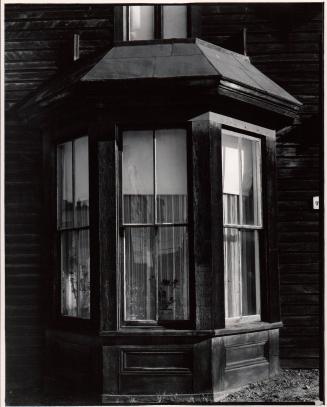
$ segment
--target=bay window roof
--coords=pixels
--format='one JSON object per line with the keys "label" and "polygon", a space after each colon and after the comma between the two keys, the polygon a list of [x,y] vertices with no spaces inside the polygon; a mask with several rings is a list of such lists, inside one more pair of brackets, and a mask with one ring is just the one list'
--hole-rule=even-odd
{"label": "bay window roof", "polygon": [[270,106],[277,106],[282,114],[295,117],[302,104],[285,90],[252,65],[248,57],[196,38],[194,39],[181,39],[125,42],[117,43],[107,51],[88,60],[77,61],[75,71],[72,67],[67,74],[62,73],[61,78],[55,77],[50,84],[44,85],[34,97],[27,98],[25,105],[30,106],[35,102],[40,106],[48,106],[47,99],[61,99],[71,92],[72,85],[99,84],[107,83],[108,84],[123,81],[127,82],[150,81],[181,79],[200,81],[208,79],[217,87],[218,94],[233,98],[238,98],[248,103],[253,103],[262,101]]}

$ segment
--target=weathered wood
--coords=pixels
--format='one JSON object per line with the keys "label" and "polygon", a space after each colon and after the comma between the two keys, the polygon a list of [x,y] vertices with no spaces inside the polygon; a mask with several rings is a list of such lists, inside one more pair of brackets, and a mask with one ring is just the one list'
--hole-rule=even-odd
{"label": "weathered wood", "polygon": [[[101,330],[105,331],[117,329],[117,303],[116,299],[117,279],[117,271],[118,258],[117,254],[118,246],[117,207],[117,200],[118,196],[117,192],[118,162],[118,153],[115,136],[115,128],[112,124],[110,129],[106,128],[105,132],[111,140],[105,141],[99,141],[98,147],[99,173],[99,191],[98,195],[99,209],[99,253],[100,259],[99,266],[100,270],[101,298]],[[100,139],[104,137],[102,123],[97,131]]]}

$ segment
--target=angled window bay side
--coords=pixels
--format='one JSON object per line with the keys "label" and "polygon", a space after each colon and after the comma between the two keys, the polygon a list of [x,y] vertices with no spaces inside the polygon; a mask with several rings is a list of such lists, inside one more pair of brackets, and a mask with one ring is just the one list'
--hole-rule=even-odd
{"label": "angled window bay side", "polygon": [[223,195],[224,244],[225,314],[227,323],[239,320],[260,320],[260,281],[259,234],[262,227],[261,204],[261,143],[259,139],[222,129],[222,171]]}
{"label": "angled window bay side", "polygon": [[61,315],[85,319],[90,319],[90,265],[89,220],[89,198],[88,137],[83,137],[57,145],[57,229],[61,276]]}

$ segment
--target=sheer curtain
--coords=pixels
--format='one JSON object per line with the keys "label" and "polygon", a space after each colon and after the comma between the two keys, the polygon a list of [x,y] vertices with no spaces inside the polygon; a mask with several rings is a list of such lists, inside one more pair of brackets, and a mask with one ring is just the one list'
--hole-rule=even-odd
{"label": "sheer curtain", "polygon": [[184,129],[164,129],[153,131],[124,131],[123,136],[123,210],[125,230],[124,241],[124,280],[125,316],[126,320],[164,320],[187,319],[189,315],[188,292],[188,233],[186,224],[187,220],[187,175],[186,152],[186,133]]}
{"label": "sheer curtain", "polygon": [[260,142],[237,134],[233,132],[225,131],[222,137],[222,162],[223,206],[224,236],[225,313],[227,318],[232,318],[249,315],[256,315],[259,311],[259,303],[258,299],[259,287],[259,240],[257,227],[261,225],[259,179],[259,166]]}

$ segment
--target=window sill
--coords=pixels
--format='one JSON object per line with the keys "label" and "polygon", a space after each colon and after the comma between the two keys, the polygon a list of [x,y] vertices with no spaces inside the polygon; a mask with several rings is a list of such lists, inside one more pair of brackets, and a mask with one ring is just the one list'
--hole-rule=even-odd
{"label": "window sill", "polygon": [[225,328],[212,330],[183,330],[159,328],[155,329],[155,328],[149,330],[148,328],[143,329],[135,327],[131,328],[130,327],[121,329],[120,331],[104,331],[100,332],[101,336],[161,336],[195,336],[216,337],[236,334],[241,333],[254,332],[281,328],[284,324],[281,322],[274,322],[272,323],[264,322],[256,322],[237,324]]}

